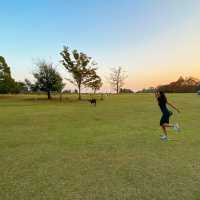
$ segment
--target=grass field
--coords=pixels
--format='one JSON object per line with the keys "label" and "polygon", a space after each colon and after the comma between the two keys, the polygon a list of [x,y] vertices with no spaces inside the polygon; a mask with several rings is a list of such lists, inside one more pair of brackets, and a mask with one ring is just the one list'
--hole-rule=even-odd
{"label": "grass field", "polygon": [[193,94],[182,94],[168,95],[169,100],[179,106],[182,112],[178,119],[175,113],[171,121],[179,120],[183,131],[178,135],[172,131],[168,132],[171,140],[166,143],[160,141],[159,136],[161,132],[159,126],[160,112],[152,94],[138,94],[136,95],[110,96],[103,101],[99,101],[97,107],[93,107],[86,101],[81,102],[66,100],[62,103],[58,101],[35,100],[24,96],[0,96],[0,199],[5,200],[78,200],[193,200],[200,200],[200,96]]}

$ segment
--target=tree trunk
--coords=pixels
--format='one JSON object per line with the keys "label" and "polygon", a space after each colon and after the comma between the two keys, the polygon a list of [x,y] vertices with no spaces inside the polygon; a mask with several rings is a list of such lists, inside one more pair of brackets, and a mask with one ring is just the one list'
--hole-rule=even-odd
{"label": "tree trunk", "polygon": [[79,84],[78,89],[78,100],[81,100],[81,86]]}
{"label": "tree trunk", "polygon": [[117,94],[119,94],[119,83],[117,81]]}
{"label": "tree trunk", "polygon": [[60,92],[60,102],[62,102],[62,92]]}
{"label": "tree trunk", "polygon": [[47,92],[48,96],[48,100],[52,99],[51,98],[51,94],[50,91]]}

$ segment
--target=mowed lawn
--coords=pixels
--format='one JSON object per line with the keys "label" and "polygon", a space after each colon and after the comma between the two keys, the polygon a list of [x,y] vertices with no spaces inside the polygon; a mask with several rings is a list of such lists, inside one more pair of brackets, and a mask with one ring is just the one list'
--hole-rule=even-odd
{"label": "mowed lawn", "polygon": [[200,199],[200,96],[193,94],[178,94],[168,95],[168,99],[180,107],[182,113],[178,116],[175,112],[172,121],[180,121],[182,129],[180,135],[169,130],[170,142],[161,142],[159,136],[161,132],[159,126],[160,112],[152,94],[136,94],[132,95],[110,96],[103,101],[99,101],[96,108],[92,106],[86,101],[79,102],[66,99],[62,104],[58,101],[35,100],[25,96],[0,96],[0,199],[5,200],[80,200],[196,200]]}

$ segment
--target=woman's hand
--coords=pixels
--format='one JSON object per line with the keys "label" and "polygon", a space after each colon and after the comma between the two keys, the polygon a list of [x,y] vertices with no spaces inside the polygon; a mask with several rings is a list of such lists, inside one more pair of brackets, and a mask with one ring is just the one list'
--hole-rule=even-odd
{"label": "woman's hand", "polygon": [[180,110],[177,108],[171,103],[167,102],[167,104],[179,113],[180,113]]}
{"label": "woman's hand", "polygon": [[157,100],[158,97],[158,93],[157,89],[154,89],[154,93]]}

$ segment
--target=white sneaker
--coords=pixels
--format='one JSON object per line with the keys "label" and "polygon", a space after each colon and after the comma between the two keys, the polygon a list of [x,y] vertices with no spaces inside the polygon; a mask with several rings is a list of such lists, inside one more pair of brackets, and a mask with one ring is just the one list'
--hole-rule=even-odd
{"label": "white sneaker", "polygon": [[173,127],[175,131],[180,132],[180,127],[178,123],[174,124],[174,127]]}
{"label": "white sneaker", "polygon": [[168,141],[168,137],[165,135],[163,135],[159,138],[163,141]]}

